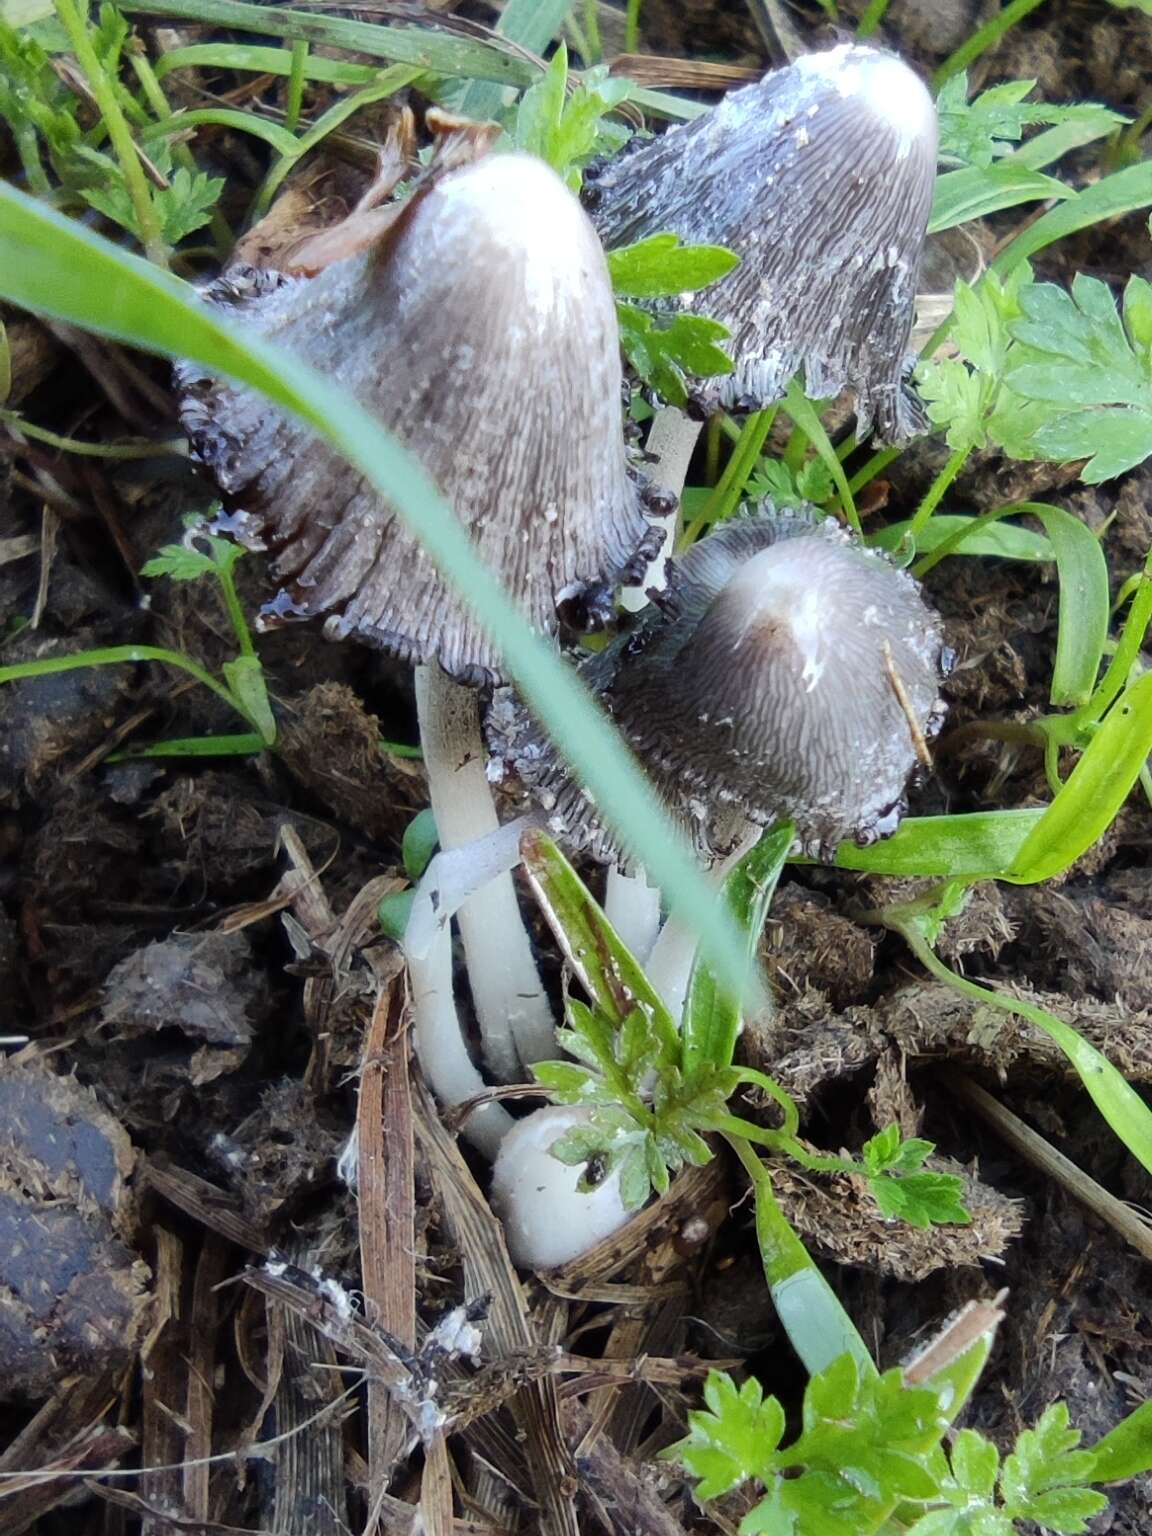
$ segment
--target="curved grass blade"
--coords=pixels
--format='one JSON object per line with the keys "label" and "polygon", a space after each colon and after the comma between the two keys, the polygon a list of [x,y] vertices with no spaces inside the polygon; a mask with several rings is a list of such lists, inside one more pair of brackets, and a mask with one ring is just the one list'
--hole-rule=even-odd
{"label": "curved grass blade", "polygon": [[1045,808],[1028,809],[906,819],[892,837],[865,848],[846,842],[837,847],[835,866],[846,869],[889,876],[918,876],[966,881],[1004,877],[1019,855],[1022,846],[1046,813]]}

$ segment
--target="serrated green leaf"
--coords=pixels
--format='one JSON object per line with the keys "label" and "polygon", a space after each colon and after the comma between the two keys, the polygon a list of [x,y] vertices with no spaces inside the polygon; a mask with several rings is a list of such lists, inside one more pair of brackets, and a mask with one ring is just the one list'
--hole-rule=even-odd
{"label": "serrated green leaf", "polygon": [[992,1499],[1000,1466],[1000,1457],[996,1445],[974,1430],[962,1429],[955,1435],[951,1450],[952,1473],[960,1491],[969,1501],[973,1498]]}
{"label": "serrated green leaf", "polygon": [[723,247],[710,245],[683,245],[678,234],[662,233],[608,253],[608,264],[614,290],[620,299],[646,299],[672,297],[704,288],[730,272],[740,261],[736,255]]}
{"label": "serrated green leaf", "polygon": [[939,154],[943,161],[986,167],[1015,147],[1027,125],[1077,123],[1106,128],[1125,122],[1123,116],[1093,102],[1064,105],[1024,101],[1036,85],[1035,79],[1002,82],[967,102],[967,74],[962,71],[945,82],[937,98],[940,131]]}

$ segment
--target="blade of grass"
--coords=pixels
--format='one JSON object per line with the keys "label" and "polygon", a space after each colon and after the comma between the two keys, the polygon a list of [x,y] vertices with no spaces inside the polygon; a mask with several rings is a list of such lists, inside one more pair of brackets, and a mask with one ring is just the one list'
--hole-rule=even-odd
{"label": "blade of grass", "polygon": [[1152,205],[1152,159],[1109,175],[1076,194],[1058,207],[1052,209],[1023,231],[1003,249],[991,264],[990,270],[1004,277],[1041,249],[1087,227]]}
{"label": "blade of grass", "polygon": [[1073,191],[1063,182],[1023,165],[1001,163],[988,167],[968,167],[944,173],[936,179],[929,233],[939,233],[966,222],[1031,201],[1074,197]]}
{"label": "blade of grass", "polygon": [[208,126],[223,127],[261,139],[282,155],[295,154],[298,142],[294,135],[281,125],[257,114],[224,108],[198,108],[178,112],[167,118],[150,125],[143,136],[146,143],[153,139],[172,136],[193,127]]}
{"label": "blade of grass", "polygon": [[[496,25],[496,32],[533,54],[541,55],[559,32],[571,8],[572,0],[507,0]],[[494,117],[502,105],[502,88],[490,81],[473,80],[462,93],[461,110],[465,116],[483,120]]]}
{"label": "blade of grass", "polygon": [[[709,966],[697,962],[693,967],[684,1015],[681,1060],[685,1074],[707,1065],[722,1069],[731,1066],[741,1025],[739,998],[719,982]],[[787,823],[764,834],[754,848],[747,853],[724,883],[724,899],[735,923],[745,935],[750,968],[754,964],[768,910],[795,835],[793,823]]]}
{"label": "blade of grass", "polygon": [[1029,884],[1047,880],[1069,868],[1103,836],[1129,796],[1152,749],[1152,674],[1147,674],[1129,687],[1108,712],[1071,774],[1018,851],[1003,877],[1017,884]]}
{"label": "blade of grass", "polygon": [[1083,522],[1062,509],[1030,502],[1018,504],[1015,510],[1030,513],[1043,523],[1055,554],[1060,585],[1057,649],[1050,688],[1050,702],[1055,705],[1079,705],[1089,698],[1096,684],[1108,634],[1110,615],[1109,579],[1106,561],[1099,540]]}
{"label": "blade of grass", "polygon": [[[292,54],[285,49],[233,43],[193,44],[162,54],[155,64],[155,76],[160,80],[179,69],[219,69],[288,76],[292,68]],[[372,83],[380,74],[380,68],[325,58],[310,53],[304,63],[303,75],[306,80],[343,85],[360,85]]]}
{"label": "blade of grass", "polygon": [[845,517],[857,535],[863,532],[847,476],[815,408],[793,379],[789,384],[785,400],[785,408],[796,424],[804,433],[829,472],[837,489]]}
{"label": "blade of grass", "polygon": [[968,37],[934,72],[932,83],[938,89],[947,79],[965,69],[985,52],[997,46],[1009,29],[1041,5],[1044,0],[1010,0],[992,18]]}
{"label": "blade of grass", "polygon": [[852,1355],[862,1373],[873,1377],[878,1373],[865,1344],[845,1309],[787,1221],[775,1197],[770,1172],[741,1137],[728,1138],[752,1184],[755,1198],[756,1233],[766,1279],[778,1314],[791,1343],[809,1374],[816,1375],[845,1353]]}
{"label": "blade of grass", "polygon": [[[185,285],[7,185],[0,183],[0,295],[16,304],[153,351],[186,358],[245,383],[312,426],[357,467],[419,535],[429,555],[475,611],[507,659],[508,668],[528,702],[614,826],[624,836],[685,921],[695,927],[720,974],[737,990],[744,972],[744,945],[701,873],[679,830],[658,804],[638,767],[577,676],[528,625],[485,565],[420,464],[353,399],[290,355],[214,316]],[[763,995],[757,977],[747,989],[750,1007]]]}
{"label": "blade of grass", "polygon": [[937,956],[914,922],[904,921],[893,925],[928,971],[946,985],[972,999],[1029,1020],[1053,1040],[1065,1054],[1109,1126],[1143,1166],[1152,1173],[1152,1111],[1112,1063],[1074,1029],[1044,1009],[964,978],[951,971]]}
{"label": "blade of grass", "polygon": [[125,0],[120,8],[128,13],[175,18],[254,33],[309,42],[413,65],[424,71],[448,78],[491,80],[518,88],[530,85],[540,71],[515,50],[501,48],[498,44],[418,27],[393,27],[236,0]]}
{"label": "blade of grass", "polygon": [[1046,808],[980,812],[961,815],[906,819],[892,837],[868,847],[842,842],[834,857],[837,867],[881,875],[955,879],[966,881],[1003,877],[1016,860],[1027,839],[1046,813]]}

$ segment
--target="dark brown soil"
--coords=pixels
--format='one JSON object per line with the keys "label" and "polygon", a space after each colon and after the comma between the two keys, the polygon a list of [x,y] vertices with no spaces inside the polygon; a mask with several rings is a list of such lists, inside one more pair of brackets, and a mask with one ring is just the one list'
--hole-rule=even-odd
{"label": "dark brown soil", "polygon": [[[30,1038],[0,1074],[0,1246],[28,1244],[30,1269],[0,1297],[0,1473],[53,1466],[75,1477],[0,1485],[0,1532],[84,1536],[237,1530],[319,1533],[365,1528],[371,1489],[382,1530],[410,1531],[414,1503],[443,1510],[448,1466],[415,1454],[376,1324],[412,1351],[409,1395],[468,1408],[449,1445],[466,1532],[601,1530],[650,1536],[733,1528],[705,1522],[670,1469],[651,1462],[693,1403],[702,1360],[743,1361],[791,1405],[802,1382],[767,1302],[741,1177],[720,1157],[571,1275],[518,1287],[483,1201],[484,1169],[465,1161],[437,1120],[406,1057],[401,960],[374,920],[379,898],[401,887],[400,836],[425,797],[418,765],[379,746],[415,740],[408,676],[376,655],[290,628],[259,644],[282,734],[277,752],[243,759],[113,760],[148,741],[238,729],[221,704],[177,674],[154,666],[99,667],[0,689],[0,1032]],[[779,1009],[747,1029],[746,1054],[799,1098],[814,1146],[852,1149],[891,1120],[939,1144],[940,1165],[964,1176],[974,1225],[927,1234],[881,1222],[864,1188],[782,1172],[779,1197],[885,1364],[896,1362],[961,1303],[1008,1288],[1008,1318],[969,1420],[1005,1442],[1061,1397],[1090,1442],[1152,1393],[1148,1262],[999,1138],[956,1091],[961,1077],[982,1085],[1114,1194],[1147,1208],[1152,1184],[1104,1127],[1060,1052],[1031,1024],[973,1004],[924,976],[901,943],[862,916],[915,890],[860,876],[798,867],[782,883],[763,946]],[[179,458],[112,464],[0,439],[0,620],[39,619],[3,642],[0,663],[133,643],[173,646],[216,668],[231,654],[225,614],[200,586],[138,581],[139,568],[210,495]],[[1152,1084],[1152,812],[1137,796],[1099,846],[1068,876],[1040,889],[982,887],[945,932],[940,953],[964,973],[1034,1000],[1077,1027],[1139,1085]],[[1055,573],[1009,562],[955,558],[927,579],[957,654],[949,726],[1043,712],[1055,643]],[[95,437],[174,432],[164,368],[19,319],[12,324],[13,398],[34,422]],[[1148,105],[1152,24],[1098,0],[1044,6],[975,72],[993,79],[1035,74],[1052,100],[1094,98],[1133,113]],[[948,509],[971,512],[1029,495],[1065,507],[1103,535],[1115,591],[1152,546],[1152,471],[1090,490],[1064,470],[985,459],[960,478]],[[914,813],[1031,806],[1048,796],[1036,752],[968,736],[940,746],[937,775],[918,791]],[[742,5],[646,3],[650,50],[760,68],[766,43]],[[894,0],[881,37],[929,70],[989,7]],[[1045,276],[1152,270],[1139,216],[1077,238],[1042,257]],[[905,518],[942,460],[928,443],[891,467],[877,520]],[[426,1335],[451,1308],[476,1303],[485,1363],[478,1375]],[[1092,1531],[1136,1534],[1152,1527],[1152,1479],[1122,1489]],[[380,1156],[358,1206],[336,1168],[357,1119]],[[85,1485],[82,1472],[115,1465],[169,1468],[141,1478]],[[266,596],[258,557],[237,568],[250,611]],[[814,4],[788,12],[804,36],[826,38],[824,14]],[[277,1440],[263,1456],[232,1457],[238,1447]],[[372,1327],[358,1326],[347,1300],[355,1292]]]}

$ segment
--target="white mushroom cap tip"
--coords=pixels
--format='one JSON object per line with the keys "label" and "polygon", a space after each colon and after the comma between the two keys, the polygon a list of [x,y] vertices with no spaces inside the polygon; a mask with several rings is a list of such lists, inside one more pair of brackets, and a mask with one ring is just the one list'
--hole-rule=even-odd
{"label": "white mushroom cap tip", "polygon": [[875,114],[896,133],[907,151],[916,140],[935,144],[938,130],[935,105],[927,87],[913,70],[893,55],[857,45],[845,44],[828,51],[801,56],[794,65],[799,72],[819,77],[834,85],[843,97],[860,97]]}

